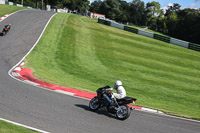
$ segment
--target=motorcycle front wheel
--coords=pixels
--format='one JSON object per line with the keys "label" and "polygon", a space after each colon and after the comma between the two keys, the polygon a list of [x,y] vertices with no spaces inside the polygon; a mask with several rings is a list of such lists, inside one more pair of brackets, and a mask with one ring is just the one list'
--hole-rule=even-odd
{"label": "motorcycle front wheel", "polygon": [[130,115],[131,112],[129,107],[126,105],[120,105],[119,109],[117,110],[116,115],[117,119],[122,120],[123,120],[127,119]]}
{"label": "motorcycle front wheel", "polygon": [[95,111],[99,109],[100,105],[98,99],[98,97],[94,97],[94,98],[90,100],[89,105],[89,107],[91,111]]}

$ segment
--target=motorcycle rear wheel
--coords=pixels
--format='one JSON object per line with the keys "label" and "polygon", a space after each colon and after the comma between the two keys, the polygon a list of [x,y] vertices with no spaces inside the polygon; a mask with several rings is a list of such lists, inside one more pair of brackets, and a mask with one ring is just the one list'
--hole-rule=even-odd
{"label": "motorcycle rear wheel", "polygon": [[118,111],[117,109],[116,115],[117,119],[122,120],[123,120],[127,119],[130,115],[131,111],[129,107],[126,105],[120,105],[120,109]]}
{"label": "motorcycle rear wheel", "polygon": [[2,31],[2,36],[3,36],[7,33],[5,31]]}
{"label": "motorcycle rear wheel", "polygon": [[90,100],[89,105],[89,107],[91,111],[95,111],[99,109],[100,105],[98,99],[98,97],[94,97],[94,98]]}

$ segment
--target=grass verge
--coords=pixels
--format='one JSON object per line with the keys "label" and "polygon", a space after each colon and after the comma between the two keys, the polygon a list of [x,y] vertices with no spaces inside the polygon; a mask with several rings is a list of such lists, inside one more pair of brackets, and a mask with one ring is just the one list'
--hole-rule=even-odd
{"label": "grass verge", "polygon": [[10,5],[6,5],[0,4],[0,17],[4,16],[4,15],[12,13],[19,10],[26,9],[28,8],[23,7],[19,7]]}
{"label": "grass verge", "polygon": [[34,132],[28,129],[18,126],[14,125],[15,124],[8,123],[4,121],[0,120],[0,133],[37,133],[35,132]]}
{"label": "grass verge", "polygon": [[189,118],[200,119],[200,102],[200,52],[194,51],[156,40],[114,28],[99,24],[95,20],[80,16],[69,14],[57,14],[52,20],[47,28],[38,44],[32,52],[26,59],[26,65],[24,66],[32,69],[35,76],[42,80],[53,83],[73,88],[86,90],[95,92],[96,89],[105,85],[109,85],[112,86],[117,79],[122,80],[128,96],[132,96],[138,99],[136,103],[141,106],[157,109],[171,114]]}

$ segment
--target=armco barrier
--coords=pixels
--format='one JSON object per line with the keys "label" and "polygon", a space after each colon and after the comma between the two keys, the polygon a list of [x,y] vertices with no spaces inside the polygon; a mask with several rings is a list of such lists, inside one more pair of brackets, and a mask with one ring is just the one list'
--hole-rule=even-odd
{"label": "armco barrier", "polygon": [[13,2],[9,2],[9,5],[14,5],[14,3]]}
{"label": "armco barrier", "polygon": [[200,51],[200,45],[198,44],[193,43],[189,43],[189,47],[188,48],[193,50]]}
{"label": "armco barrier", "polygon": [[139,35],[141,35],[153,38],[154,34],[154,33],[149,32],[142,30],[139,29],[138,32]]}
{"label": "armco barrier", "polygon": [[189,42],[183,41],[178,39],[172,38],[170,38],[170,43],[175,45],[183,47],[188,48],[189,44]]}
{"label": "armco barrier", "polygon": [[127,26],[124,26],[124,30],[127,31],[138,34],[138,29]]}
{"label": "armco barrier", "polygon": [[18,7],[23,7],[23,5],[17,4]]}
{"label": "armco barrier", "polygon": [[170,37],[168,37],[157,34],[154,33],[154,37],[152,38],[162,41],[169,43],[170,43]]}
{"label": "armco barrier", "polygon": [[113,27],[124,30],[124,25],[113,22],[112,23],[111,21],[110,26]]}
{"label": "armco barrier", "polygon": [[102,19],[98,19],[98,23],[99,23],[110,26],[110,24],[111,22],[107,20]]}

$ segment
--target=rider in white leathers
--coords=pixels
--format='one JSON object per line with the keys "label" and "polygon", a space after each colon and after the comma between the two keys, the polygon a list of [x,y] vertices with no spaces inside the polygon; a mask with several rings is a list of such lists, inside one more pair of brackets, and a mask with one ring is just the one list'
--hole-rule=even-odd
{"label": "rider in white leathers", "polygon": [[121,99],[125,97],[126,96],[126,92],[123,86],[122,87],[122,82],[118,80],[117,82],[116,80],[115,86],[112,88],[114,89],[118,92],[117,93],[113,93],[113,96],[118,99]]}
{"label": "rider in white leathers", "polygon": [[[105,90],[116,90],[117,92],[118,93],[113,93],[112,97],[110,98],[114,100],[116,99],[114,98],[119,99],[121,99],[125,97],[126,97],[126,92],[123,86],[122,87],[122,82],[118,80],[118,81],[115,82],[115,86],[113,88],[109,88]],[[110,101],[110,99],[107,100]],[[112,101],[111,104],[112,106]]]}

